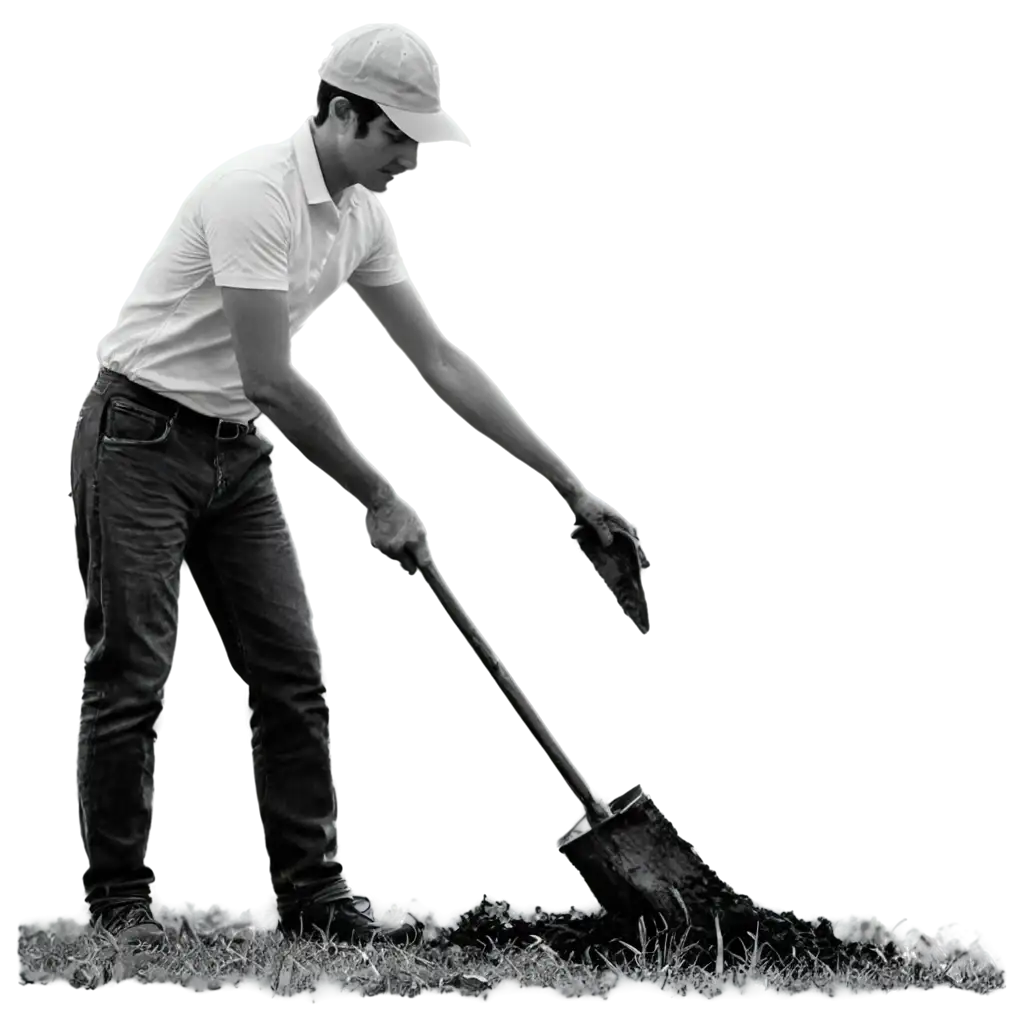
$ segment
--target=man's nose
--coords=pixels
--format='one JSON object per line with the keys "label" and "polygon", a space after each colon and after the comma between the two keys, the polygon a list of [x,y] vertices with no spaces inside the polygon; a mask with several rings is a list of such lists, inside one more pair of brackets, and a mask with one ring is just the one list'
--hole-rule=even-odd
{"label": "man's nose", "polygon": [[395,162],[404,171],[410,171],[419,164],[423,154],[423,146],[417,142],[409,153],[403,153]]}

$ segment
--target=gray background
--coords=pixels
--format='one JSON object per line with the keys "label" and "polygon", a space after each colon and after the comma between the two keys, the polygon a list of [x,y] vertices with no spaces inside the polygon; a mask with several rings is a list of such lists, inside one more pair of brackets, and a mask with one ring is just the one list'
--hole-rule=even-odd
{"label": "gray background", "polygon": [[[636,150],[634,108],[588,113],[618,160],[556,154],[582,144],[570,111],[579,77],[548,81],[528,51],[499,76],[457,69],[485,61],[482,42],[441,47],[454,69],[451,90],[506,185],[410,186],[393,201],[419,280],[461,342],[483,353],[542,426],[586,473],[639,516],[649,545],[655,636],[643,644],[623,628],[564,551],[564,523],[542,489],[453,428],[341,302],[310,333],[303,362],[335,395],[353,427],[429,511],[441,559],[594,775],[610,785],[638,776],[743,889],[808,909],[1013,909],[1020,903],[1022,737],[1020,604],[1022,191],[1003,160],[1000,185],[951,179],[914,190],[914,168],[939,175],[943,158],[907,152],[938,117],[950,150],[1015,156],[1023,74],[1018,30],[948,73],[938,61],[908,79],[855,70],[810,89],[822,111],[787,115],[806,138],[791,167],[856,150],[860,181],[772,182],[760,177],[727,189],[698,177],[682,155],[657,196]],[[62,444],[92,369],[87,354],[185,182],[237,146],[286,132],[307,107],[309,67],[345,18],[339,11],[132,12],[4,12],[0,34],[0,115],[3,130],[0,283],[6,347],[4,416],[8,740],[4,747],[11,825],[4,879],[20,903],[72,905],[77,835],[71,797],[71,725],[76,695],[74,594],[70,586]],[[549,842],[574,805],[423,597],[361,552],[361,526],[284,452],[281,467],[329,657],[349,863],[370,894],[417,893],[453,905],[486,885],[496,896],[530,903],[575,897]],[[162,742],[158,865],[165,891],[252,893],[260,888],[242,720],[210,639],[190,609]],[[691,141],[695,104],[721,107],[723,176],[743,174],[754,129],[781,138],[775,116],[797,87],[780,72],[742,73],[738,46],[729,73],[709,67],[671,88],[689,89],[654,136],[665,148]],[[626,47],[616,73],[626,104],[638,102],[637,53]],[[583,165],[605,182],[592,200],[560,167]],[[543,106],[543,131],[522,106],[520,84]],[[873,148],[844,116],[887,130]],[[427,166],[435,182],[457,173],[450,159]],[[582,61],[586,39],[565,50]],[[974,114],[956,108],[958,87]]]}

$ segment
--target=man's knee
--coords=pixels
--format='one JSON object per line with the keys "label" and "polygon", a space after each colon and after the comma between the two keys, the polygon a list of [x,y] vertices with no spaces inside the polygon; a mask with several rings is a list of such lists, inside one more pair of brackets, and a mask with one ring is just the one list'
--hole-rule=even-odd
{"label": "man's knee", "polygon": [[163,707],[165,688],[163,679],[150,679],[131,674],[98,674],[87,671],[83,688],[83,712],[98,714],[105,718],[114,718],[139,725],[146,723],[153,725]]}
{"label": "man's knee", "polygon": [[117,728],[152,727],[162,708],[166,681],[170,673],[173,641],[168,645],[147,643],[138,637],[128,637],[118,631],[105,630],[93,644],[85,661],[83,696],[83,714],[94,714],[100,720],[111,722]]}
{"label": "man's knee", "polygon": [[268,629],[248,643],[244,660],[248,680],[277,689],[296,691],[315,689],[322,686],[322,665],[319,647],[311,629],[304,623],[295,623],[289,628],[282,623],[275,629]]}
{"label": "man's knee", "polygon": [[321,652],[314,636],[305,637],[290,637],[284,642],[261,644],[257,657],[249,664],[249,674],[258,677],[263,684],[303,688],[308,687],[317,688],[324,683],[324,666]]}

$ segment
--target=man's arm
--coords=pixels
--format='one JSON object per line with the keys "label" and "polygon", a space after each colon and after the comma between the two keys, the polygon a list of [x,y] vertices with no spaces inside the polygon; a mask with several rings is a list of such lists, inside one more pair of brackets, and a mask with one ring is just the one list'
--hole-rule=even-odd
{"label": "man's arm", "polygon": [[367,506],[391,490],[384,478],[365,460],[346,437],[323,398],[291,367],[291,335],[288,310],[289,253],[292,228],[287,198],[277,186],[251,171],[237,170],[219,177],[205,192],[199,208],[209,252],[214,281],[218,284],[246,397],[265,413],[304,455]]}
{"label": "man's arm", "polygon": [[387,481],[359,452],[343,432],[331,409],[322,397],[291,365],[291,343],[286,291],[222,287],[221,292],[224,311],[231,330],[236,355],[246,395],[308,459],[334,479],[369,510],[394,500],[395,492]]}
{"label": "man's arm", "polygon": [[469,424],[550,481],[561,496],[572,506],[586,493],[579,481],[556,455],[534,434],[497,387],[472,359],[445,339],[432,320],[410,280],[375,288],[351,282],[353,288],[436,393]]}

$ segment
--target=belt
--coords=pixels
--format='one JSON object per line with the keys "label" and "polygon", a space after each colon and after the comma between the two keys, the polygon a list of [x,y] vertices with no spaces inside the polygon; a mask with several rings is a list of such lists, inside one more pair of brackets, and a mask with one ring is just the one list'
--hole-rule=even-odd
{"label": "belt", "polygon": [[103,368],[100,376],[109,376],[128,386],[133,391],[138,392],[138,402],[160,413],[171,417],[178,423],[220,440],[234,440],[247,435],[256,433],[255,421],[251,420],[247,423],[219,418],[198,412],[170,398],[133,381],[118,372]]}

